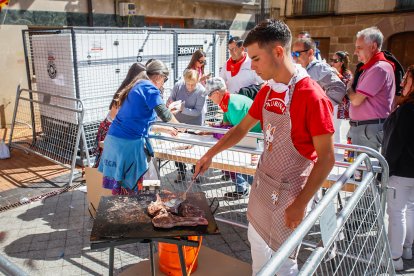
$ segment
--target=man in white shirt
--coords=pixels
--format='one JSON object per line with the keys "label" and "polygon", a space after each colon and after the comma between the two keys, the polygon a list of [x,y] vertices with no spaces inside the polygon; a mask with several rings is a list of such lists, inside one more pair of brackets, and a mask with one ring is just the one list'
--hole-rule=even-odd
{"label": "man in white shirt", "polygon": [[248,56],[243,45],[244,41],[239,38],[241,37],[234,37],[230,38],[228,45],[229,52],[231,57],[228,60],[224,65],[219,76],[223,78],[230,93],[239,93],[241,88],[245,88],[254,85],[261,85],[264,81],[257,75],[255,71],[251,69],[251,60]]}

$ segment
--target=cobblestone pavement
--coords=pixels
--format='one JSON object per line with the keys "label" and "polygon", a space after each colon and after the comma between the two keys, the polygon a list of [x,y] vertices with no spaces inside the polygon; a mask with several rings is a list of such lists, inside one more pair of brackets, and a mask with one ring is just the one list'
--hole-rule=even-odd
{"label": "cobblestone pavement", "polygon": [[[90,250],[89,238],[93,222],[88,213],[85,192],[74,190],[5,211],[0,213],[0,224],[2,235],[0,235],[0,254],[16,264],[30,275],[108,275],[108,250]],[[221,235],[206,237],[203,242],[205,246],[251,264],[249,246],[246,229],[218,222]],[[129,266],[149,257],[149,249],[147,244],[131,244],[117,247],[115,251],[115,270],[116,274]],[[406,262],[407,268],[403,275],[414,275],[414,261]],[[305,260],[306,251],[299,256],[300,262]]]}

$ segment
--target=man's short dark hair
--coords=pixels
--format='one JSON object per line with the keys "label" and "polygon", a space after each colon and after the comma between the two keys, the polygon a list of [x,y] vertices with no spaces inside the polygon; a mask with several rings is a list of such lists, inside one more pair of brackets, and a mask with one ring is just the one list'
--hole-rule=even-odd
{"label": "man's short dark hair", "polygon": [[313,39],[309,38],[299,38],[301,39],[296,39],[294,43],[295,44],[299,43],[304,45],[304,50],[307,50],[312,49],[314,52],[315,54],[316,48],[316,44]]}
{"label": "man's short dark hair", "polygon": [[291,32],[289,28],[283,21],[272,19],[268,19],[263,21],[254,27],[248,34],[244,42],[244,48],[255,43],[258,43],[259,47],[262,48],[265,46],[275,43],[280,43],[282,47],[290,51],[292,38]]}
{"label": "man's short dark hair", "polygon": [[238,36],[234,36],[230,38],[228,42],[228,44],[233,44],[231,43],[235,42],[237,47],[239,48],[243,46],[244,41],[239,37]]}

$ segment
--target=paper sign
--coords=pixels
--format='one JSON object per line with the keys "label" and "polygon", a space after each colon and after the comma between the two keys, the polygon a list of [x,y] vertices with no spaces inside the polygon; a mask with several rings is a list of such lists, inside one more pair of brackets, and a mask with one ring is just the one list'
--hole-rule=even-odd
{"label": "paper sign", "polygon": [[337,225],[335,207],[333,202],[331,201],[328,205],[325,210],[321,215],[320,220],[320,225],[322,241],[325,247],[328,243],[329,239],[332,237]]}

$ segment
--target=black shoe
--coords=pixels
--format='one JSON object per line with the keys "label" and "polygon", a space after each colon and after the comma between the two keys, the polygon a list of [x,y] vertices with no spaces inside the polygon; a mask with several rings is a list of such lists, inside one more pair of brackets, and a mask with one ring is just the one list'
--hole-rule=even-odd
{"label": "black shoe", "polygon": [[230,200],[242,199],[248,197],[249,193],[248,189],[242,192],[229,192],[224,194],[224,197]]}
{"label": "black shoe", "polygon": [[185,181],[186,177],[186,175],[184,174],[179,173],[178,172],[177,177],[174,181],[174,183],[181,183]]}
{"label": "black shoe", "polygon": [[230,180],[232,178],[230,177],[232,176],[228,175],[225,174],[221,176],[221,180],[226,181]]}

